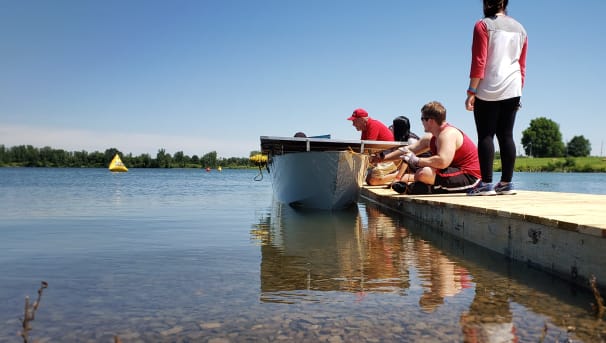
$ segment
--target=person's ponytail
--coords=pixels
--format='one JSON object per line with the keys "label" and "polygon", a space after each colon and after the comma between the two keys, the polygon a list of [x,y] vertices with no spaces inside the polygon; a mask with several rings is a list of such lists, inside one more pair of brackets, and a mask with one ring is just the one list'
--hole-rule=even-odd
{"label": "person's ponytail", "polygon": [[502,12],[506,13],[506,9],[508,4],[508,0],[483,0],[483,8],[484,16],[488,18],[489,17],[493,17],[498,13],[502,11]]}

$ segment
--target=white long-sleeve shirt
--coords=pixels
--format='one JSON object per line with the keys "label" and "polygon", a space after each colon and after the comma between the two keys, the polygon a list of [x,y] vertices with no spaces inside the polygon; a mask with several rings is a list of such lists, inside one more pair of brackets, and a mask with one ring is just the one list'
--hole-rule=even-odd
{"label": "white long-sleeve shirt", "polygon": [[505,15],[499,15],[492,17],[484,18],[478,21],[474,28],[472,51],[472,60],[470,78],[480,78],[481,80],[477,89],[476,97],[486,101],[497,101],[521,96],[526,74],[526,54],[528,41],[526,32],[523,26],[513,18]]}

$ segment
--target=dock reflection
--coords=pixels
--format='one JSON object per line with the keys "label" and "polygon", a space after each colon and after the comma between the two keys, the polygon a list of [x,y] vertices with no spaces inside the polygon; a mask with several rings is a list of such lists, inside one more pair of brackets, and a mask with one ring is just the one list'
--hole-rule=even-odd
{"label": "dock reflection", "polygon": [[420,308],[427,312],[433,311],[444,302],[444,298],[456,295],[463,289],[471,287],[469,272],[457,265],[426,241],[413,238],[408,230],[375,207],[362,206],[363,214],[358,207],[346,211],[332,212],[301,212],[290,207],[277,204],[266,222],[266,232],[260,235],[262,260],[261,265],[261,302],[282,302],[321,301],[317,292],[339,291],[353,293],[360,302],[368,293],[388,293],[407,295],[410,291],[413,274],[416,284],[423,289],[417,300]]}
{"label": "dock reflection", "polygon": [[[459,327],[452,335],[466,342],[486,342],[496,337],[504,343],[529,339],[549,341],[568,339],[587,341],[601,340],[606,334],[604,322],[591,314],[592,297],[571,285],[521,264],[508,261],[501,255],[491,252],[408,218],[382,209],[370,203],[364,203],[352,210],[336,212],[300,212],[288,206],[276,205],[252,235],[261,243],[260,302],[297,304],[312,302],[327,305],[335,303],[364,302],[371,299],[371,303],[389,302],[398,304],[399,311],[441,317],[445,323],[455,317]],[[380,296],[396,294],[398,298]]]}

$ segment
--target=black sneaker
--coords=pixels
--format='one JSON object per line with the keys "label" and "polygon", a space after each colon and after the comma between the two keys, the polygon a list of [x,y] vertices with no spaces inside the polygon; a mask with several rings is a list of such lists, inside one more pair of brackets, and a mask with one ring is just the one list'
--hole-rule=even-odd
{"label": "black sneaker", "polygon": [[395,191],[400,194],[402,194],[406,193],[407,188],[407,184],[404,182],[396,182],[391,185],[391,188]]}
{"label": "black sneaker", "polygon": [[511,181],[506,183],[504,182],[499,182],[496,186],[495,184],[494,191],[495,191],[497,195],[512,195],[516,194],[516,192]]}
{"label": "black sneaker", "polygon": [[406,194],[413,195],[421,195],[432,194],[432,186],[421,182],[411,182],[407,187],[407,189]]}
{"label": "black sneaker", "polygon": [[472,196],[488,196],[495,195],[497,194],[493,188],[493,187],[492,183],[489,183],[479,182],[478,185],[467,192],[467,195]]}

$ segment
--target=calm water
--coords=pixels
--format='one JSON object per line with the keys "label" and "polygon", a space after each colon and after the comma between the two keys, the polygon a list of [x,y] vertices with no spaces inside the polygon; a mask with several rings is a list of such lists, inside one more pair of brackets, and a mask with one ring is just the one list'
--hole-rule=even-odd
{"label": "calm water", "polygon": [[[592,296],[563,282],[443,234],[423,224],[362,202],[352,210],[334,213],[300,212],[273,202],[269,176],[259,182],[253,181],[258,171],[142,170],[134,169],[124,174],[113,174],[104,169],[0,169],[0,342],[19,342],[25,295],[34,298],[42,280],[49,282],[32,326],[31,337],[46,342],[111,342],[116,334],[125,342],[215,342],[270,341],[324,342],[474,342],[538,342],[543,335],[547,341],[601,342],[606,336],[606,326],[592,315]],[[606,194],[606,174],[518,174],[514,177],[519,189]]]}

